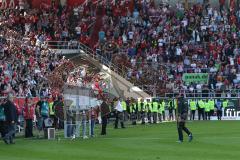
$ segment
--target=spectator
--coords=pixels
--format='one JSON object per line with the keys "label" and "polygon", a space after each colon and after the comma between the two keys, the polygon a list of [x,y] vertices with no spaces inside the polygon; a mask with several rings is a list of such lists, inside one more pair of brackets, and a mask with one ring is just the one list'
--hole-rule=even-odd
{"label": "spectator", "polygon": [[27,97],[25,100],[24,112],[25,126],[25,138],[33,137],[33,123],[35,112],[35,107],[31,99]]}
{"label": "spectator", "polygon": [[13,102],[13,96],[12,94],[8,94],[7,100],[5,104],[4,105],[4,112],[6,117],[6,121],[7,131],[3,139],[6,144],[13,144],[15,143],[14,140],[13,140],[16,129],[17,118],[17,114],[16,107]]}

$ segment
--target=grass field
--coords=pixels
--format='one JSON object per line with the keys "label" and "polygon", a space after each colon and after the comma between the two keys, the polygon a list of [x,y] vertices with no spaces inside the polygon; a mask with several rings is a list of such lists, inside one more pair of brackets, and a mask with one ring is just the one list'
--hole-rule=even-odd
{"label": "grass field", "polygon": [[[176,143],[177,138],[176,125],[175,123],[168,123],[152,125],[148,125],[129,126],[125,129],[118,129],[116,130],[112,129],[112,125],[109,125],[107,136],[98,136],[92,139],[83,140],[81,139],[77,139],[73,141],[62,139],[59,141],[54,141],[30,139],[17,139],[15,145],[6,145],[2,142],[0,142],[0,160],[238,160],[240,156],[240,121],[215,121],[207,122],[203,121],[199,122],[188,122],[187,125],[193,133],[194,139],[191,143],[187,142],[186,134],[184,143],[180,144]],[[100,132],[97,129],[97,134]]]}

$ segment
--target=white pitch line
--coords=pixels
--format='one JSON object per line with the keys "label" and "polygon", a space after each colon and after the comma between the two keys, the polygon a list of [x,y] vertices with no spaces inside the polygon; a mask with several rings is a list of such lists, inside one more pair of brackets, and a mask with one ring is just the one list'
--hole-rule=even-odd
{"label": "white pitch line", "polygon": [[108,137],[110,138],[107,137],[105,138],[100,138],[103,139],[111,139],[109,140],[113,139],[112,140],[116,139],[125,140],[158,140],[169,139],[173,139],[171,138],[154,138],[148,137],[150,138],[138,137],[112,137],[114,138]]}

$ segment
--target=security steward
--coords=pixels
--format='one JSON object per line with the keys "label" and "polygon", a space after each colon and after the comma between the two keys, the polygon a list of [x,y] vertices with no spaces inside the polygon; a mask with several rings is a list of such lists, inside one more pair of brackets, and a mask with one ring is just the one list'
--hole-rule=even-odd
{"label": "security steward", "polygon": [[195,112],[197,108],[196,101],[191,99],[189,103],[191,111],[191,115],[190,118],[191,120],[195,120]]}

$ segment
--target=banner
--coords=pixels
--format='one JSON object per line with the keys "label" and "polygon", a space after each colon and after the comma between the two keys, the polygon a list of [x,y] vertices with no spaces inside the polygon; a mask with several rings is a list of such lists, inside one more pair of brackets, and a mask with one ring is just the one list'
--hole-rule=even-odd
{"label": "banner", "polygon": [[182,79],[184,82],[189,84],[190,83],[196,83],[207,84],[208,82],[208,78],[209,74],[207,73],[184,73],[182,77]]}
{"label": "banner", "polygon": [[[228,107],[222,109],[222,120],[240,120],[240,114],[239,99],[230,99],[228,103]],[[212,115],[211,120],[217,120],[217,116],[213,116]]]}

